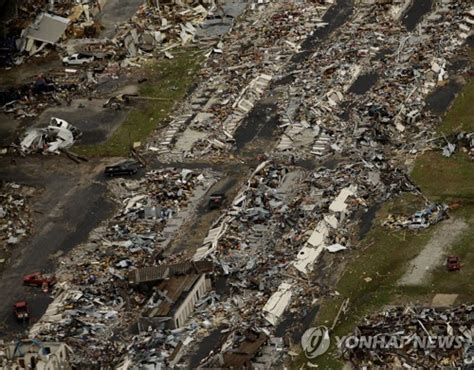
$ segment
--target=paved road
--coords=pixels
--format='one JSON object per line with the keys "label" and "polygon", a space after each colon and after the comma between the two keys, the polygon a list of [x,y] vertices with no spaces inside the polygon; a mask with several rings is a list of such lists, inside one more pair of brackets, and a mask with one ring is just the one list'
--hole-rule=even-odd
{"label": "paved road", "polygon": [[[7,266],[0,281],[0,297],[7,297],[0,308],[0,338],[20,333],[24,329],[13,321],[11,306],[14,301],[25,298],[33,305],[32,318],[37,320],[44,311],[49,300],[48,296],[32,288],[26,288],[21,285],[21,278],[25,273],[53,268],[52,256],[66,252],[85,240],[92,229],[109,216],[113,208],[112,204],[105,198],[105,185],[99,171],[104,167],[99,163],[76,165],[64,158],[52,157],[39,157],[20,160],[17,168],[10,168],[0,171],[0,179],[13,181],[45,188],[44,192],[34,206],[36,223],[33,236],[25,241],[15,250],[11,259],[13,263]],[[270,100],[258,103],[237,133],[237,155],[244,156],[250,161],[243,168],[250,164],[253,158],[265,148],[264,142],[273,141],[276,127],[274,102]],[[110,0],[104,10],[102,21],[106,28],[105,33],[113,31],[113,24],[124,21],[132,16],[142,1],[132,0],[123,1]],[[312,37],[304,48],[310,50],[322,38],[342,24],[351,12],[351,1],[344,0],[333,7],[333,16],[329,29]],[[225,179],[222,185],[233,188],[238,181],[227,183]],[[299,64],[308,55],[302,55],[293,62]],[[209,166],[208,164],[196,164],[196,167]],[[209,217],[208,223],[212,222],[213,217]],[[230,175],[229,182],[235,176]],[[155,167],[161,167],[158,162]]]}
{"label": "paved road", "polygon": [[113,37],[115,30],[115,25],[126,21],[130,19],[135,14],[138,9],[140,5],[144,4],[145,0],[108,0],[105,5],[101,15],[99,18],[101,23],[104,28],[102,32],[102,36],[107,37]]}
{"label": "paved road", "polygon": [[12,166],[1,162],[0,180],[14,181],[44,189],[32,205],[33,217],[35,221],[32,237],[26,239],[16,246],[10,259],[11,263],[6,265],[0,281],[0,297],[4,297],[0,309],[0,337],[9,336],[23,332],[24,328],[15,322],[12,313],[12,304],[19,299],[27,299],[31,308],[32,321],[37,320],[44,313],[50,298],[39,289],[23,286],[21,283],[23,274],[36,271],[51,271],[53,267],[52,256],[64,253],[85,240],[88,234],[99,222],[108,217],[114,206],[105,198],[105,184],[100,175],[101,164],[95,163],[78,166],[63,157],[40,157],[18,160],[18,166]]}

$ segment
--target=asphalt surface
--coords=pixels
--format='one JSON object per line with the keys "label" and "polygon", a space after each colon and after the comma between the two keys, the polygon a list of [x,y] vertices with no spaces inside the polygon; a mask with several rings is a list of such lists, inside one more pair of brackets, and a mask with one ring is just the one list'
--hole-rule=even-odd
{"label": "asphalt surface", "polygon": [[22,285],[22,276],[38,271],[51,272],[55,266],[53,256],[65,253],[86,239],[90,231],[101,221],[107,218],[113,209],[113,205],[105,196],[105,181],[101,175],[102,164],[94,163],[78,166],[66,158],[39,156],[18,160],[16,165],[10,164],[3,159],[1,164],[0,179],[4,181],[13,181],[41,189],[31,206],[33,223],[32,236],[26,238],[13,248],[11,256],[5,265],[0,282],[0,297],[4,297],[0,309],[0,338],[9,337],[24,333],[25,326],[16,322],[13,317],[12,306],[16,301],[26,299],[30,306],[31,323],[39,319],[46,309],[50,299],[40,288],[26,287]]}
{"label": "asphalt surface", "polygon": [[51,107],[45,110],[36,120],[35,127],[45,127],[49,124],[51,117],[57,117],[65,120],[77,128],[83,133],[77,144],[84,145],[89,145],[98,144],[105,141],[126,118],[128,110],[124,109],[117,110],[110,107],[104,109],[103,105],[106,99],[77,99],[67,106]]}
{"label": "asphalt surface", "polygon": [[[25,287],[21,284],[23,275],[37,271],[50,271],[54,269],[55,256],[65,253],[86,240],[90,231],[111,215],[114,206],[106,197],[106,184],[101,174],[104,164],[100,162],[77,165],[64,158],[39,156],[19,160],[17,165],[10,164],[6,158],[0,160],[0,180],[12,181],[45,189],[33,203],[34,221],[33,236],[26,239],[14,249],[9,263],[3,271],[0,281],[0,297],[4,297],[0,310],[0,338],[5,338],[24,333],[26,328],[13,320],[12,305],[17,300],[26,299],[30,302],[32,321],[39,319],[50,300],[48,295],[35,288]],[[236,154],[248,159],[247,163],[234,167],[244,170],[249,169],[256,154],[263,153],[266,147],[274,138],[276,128],[275,103],[268,100],[259,101],[236,133]],[[347,20],[352,11],[352,1],[340,0],[330,10],[323,19],[330,24],[323,29],[318,29],[303,45],[304,50],[293,58],[294,68],[311,54],[311,50],[323,39],[327,37]],[[104,35],[113,34],[116,23],[129,19],[136,11],[142,0],[109,0],[104,10],[102,21],[105,27]],[[223,170],[225,177],[211,191],[223,190],[232,192],[238,187],[240,178],[238,173],[231,173],[223,167],[201,162],[188,163],[164,164],[154,162],[152,168],[169,167],[182,167],[193,168],[218,167]],[[220,331],[214,331],[200,346],[198,352],[192,362],[196,364],[212,350],[221,336]],[[207,215],[204,221],[196,221],[189,229],[197,227],[207,230],[219,213],[215,212]],[[407,13],[411,22],[416,24],[424,13],[423,7],[419,8],[412,7]],[[374,84],[373,77],[361,77],[359,89],[364,93]],[[204,199],[197,212],[203,217],[207,214]],[[315,162],[297,163],[306,168],[314,168]],[[315,306],[308,314],[309,323],[319,307]],[[446,96],[433,96],[434,101],[447,101]],[[186,247],[187,240],[177,241],[176,245]],[[369,214],[364,222],[370,225],[373,215]],[[291,77],[279,84],[291,83]],[[447,93],[453,95],[453,89],[449,86]],[[93,124],[95,117],[91,116],[90,123]],[[328,161],[328,167],[334,163]]]}
{"label": "asphalt surface", "polygon": [[[17,164],[12,164],[9,157],[0,158],[0,181],[11,181],[41,189],[31,202],[33,226],[31,234],[12,249],[10,258],[0,272],[0,297],[4,298],[0,307],[0,338],[8,338],[24,334],[27,328],[22,324],[17,323],[13,317],[12,306],[16,301],[26,299],[29,305],[32,324],[41,317],[50,301],[50,297],[39,288],[23,287],[22,282],[23,275],[38,271],[52,272],[54,268],[55,256],[65,253],[87,239],[90,231],[111,214],[114,205],[105,197],[106,185],[101,173],[104,165],[99,162],[77,165],[65,158],[37,156],[15,159]],[[77,105],[55,108],[46,111],[33,124],[44,126],[52,115],[67,119],[84,131],[82,144],[93,144],[104,140],[125,117],[125,113],[101,109],[102,100],[99,107],[90,106],[95,102],[84,101],[82,109]],[[62,67],[60,58],[53,52],[51,56],[40,61],[28,62],[1,74],[0,81],[4,87],[13,86],[31,82],[36,75],[45,74],[52,69]],[[109,0],[103,10],[101,17],[105,27],[104,36],[113,36],[116,24],[123,22],[132,17],[144,0]],[[8,116],[2,114],[0,131],[1,135],[0,143],[4,146],[13,141],[16,130],[20,127],[19,122]],[[8,18],[13,14],[1,13]]]}
{"label": "asphalt surface", "polygon": [[112,37],[115,32],[115,25],[126,21],[132,18],[132,17],[136,12],[139,6],[145,2],[142,0],[108,0],[105,5],[103,11],[102,9],[102,14],[99,18],[104,29],[101,35],[107,37]]}
{"label": "asphalt surface", "polygon": [[406,12],[402,17],[402,22],[408,31],[413,31],[419,23],[424,15],[428,13],[431,10],[433,1],[431,0],[414,0]]}

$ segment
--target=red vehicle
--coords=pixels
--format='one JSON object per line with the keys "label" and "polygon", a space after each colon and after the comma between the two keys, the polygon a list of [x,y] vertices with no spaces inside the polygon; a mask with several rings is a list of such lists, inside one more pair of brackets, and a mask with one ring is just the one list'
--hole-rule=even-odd
{"label": "red vehicle", "polygon": [[43,290],[47,292],[49,288],[53,286],[56,282],[56,278],[54,276],[50,276],[44,275],[40,272],[36,272],[31,274],[23,276],[23,284],[31,286],[42,287]]}
{"label": "red vehicle", "polygon": [[19,321],[24,322],[29,320],[29,314],[28,305],[26,301],[17,301],[13,306],[13,311],[14,315],[18,322]]}
{"label": "red vehicle", "polygon": [[456,271],[460,270],[461,267],[460,258],[456,256],[448,256],[447,259],[447,267],[448,271]]}
{"label": "red vehicle", "polygon": [[210,210],[217,209],[221,207],[224,202],[226,198],[224,193],[214,193],[210,195],[210,196],[208,204]]}

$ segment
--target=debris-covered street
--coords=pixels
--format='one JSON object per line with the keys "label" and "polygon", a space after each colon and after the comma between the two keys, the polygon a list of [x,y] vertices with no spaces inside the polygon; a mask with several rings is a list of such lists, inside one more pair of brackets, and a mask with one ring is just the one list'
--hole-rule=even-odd
{"label": "debris-covered street", "polygon": [[23,0],[11,5],[2,1],[0,117],[0,297],[0,369],[114,369],[215,368],[232,369],[401,367],[405,368],[468,367],[474,364],[473,258],[474,224],[473,189],[474,129],[472,99],[474,6],[465,0],[320,0],[286,1],[260,0],[118,0],[67,1]]}

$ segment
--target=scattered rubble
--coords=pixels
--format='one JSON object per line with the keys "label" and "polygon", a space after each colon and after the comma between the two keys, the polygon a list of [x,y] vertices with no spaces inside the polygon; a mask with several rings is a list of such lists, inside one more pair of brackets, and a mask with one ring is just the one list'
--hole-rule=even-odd
{"label": "scattered rubble", "polygon": [[3,248],[6,248],[7,246],[16,244],[29,233],[31,224],[30,217],[30,210],[28,204],[28,197],[32,195],[32,188],[14,183],[2,183],[0,189],[0,238]]}
{"label": "scattered rubble", "polygon": [[444,146],[442,146],[442,156],[449,157],[454,154],[457,148],[461,148],[463,151],[467,152],[471,159],[474,159],[474,133],[461,132],[455,135],[452,135],[452,139],[449,139],[443,136]]}
{"label": "scattered rubble", "polygon": [[[340,351],[343,358],[350,361],[356,368],[367,367],[387,366],[393,368],[433,368],[441,366],[453,368],[462,368],[472,365],[472,331],[474,307],[471,305],[445,309],[441,308],[403,307],[394,307],[382,312],[366,317],[346,339],[341,344]],[[353,345],[353,343],[362,343],[363,339],[368,337],[377,340],[385,345],[375,348]],[[446,340],[451,338],[450,345]]]}
{"label": "scattered rubble", "polygon": [[37,76],[32,83],[10,88],[5,91],[0,92],[0,109],[6,113],[13,114],[16,119],[23,119],[36,117],[45,109],[49,106],[62,105],[67,105],[71,103],[72,98],[87,94],[95,85],[91,80],[87,78],[86,73],[81,73],[76,70],[69,69],[68,71],[52,71],[48,76],[42,75]]}
{"label": "scattered rubble", "polygon": [[[32,56],[39,57],[50,53],[53,46],[59,53],[65,68],[55,68],[46,76],[39,76],[35,83],[24,86],[7,87],[0,92],[0,108],[7,113],[13,113],[17,119],[22,119],[35,117],[50,105],[67,105],[75,98],[91,97],[97,95],[97,86],[120,77],[129,75],[148,59],[155,58],[173,58],[172,48],[204,43],[203,48],[218,43],[220,37],[230,30],[235,18],[243,12],[247,5],[247,1],[237,1],[223,7],[210,0],[197,3],[190,1],[169,1],[161,2],[149,1],[142,5],[130,20],[116,25],[113,33],[101,38],[100,12],[105,2],[100,0],[79,4],[75,3],[57,2],[52,3],[28,1],[20,7],[19,15],[7,24],[7,37],[4,42],[9,52],[4,58],[0,58],[8,67],[30,61]],[[219,26],[219,31],[213,29]]]}
{"label": "scattered rubble", "polygon": [[45,128],[33,128],[29,130],[21,141],[18,149],[23,154],[39,152],[46,153],[52,153],[59,154],[61,150],[67,149],[73,145],[74,143],[82,134],[79,130],[64,120],[58,118],[52,117],[49,125]]}
{"label": "scattered rubble", "polygon": [[63,343],[53,342],[42,342],[34,339],[32,340],[23,340],[7,345],[0,353],[0,365],[2,368],[9,369],[15,368],[19,369],[24,368],[24,364],[35,364],[35,368],[40,369],[50,369],[65,368],[69,367],[69,360],[73,350]]}
{"label": "scattered rubble", "polygon": [[[211,157],[219,156],[235,144],[235,132],[250,112],[267,91],[275,77],[301,48],[300,45],[321,21],[321,17],[329,7],[329,4],[309,2],[296,3],[288,2],[263,2],[254,7],[248,8],[237,25],[219,40],[212,39],[208,43],[213,46],[208,54],[209,58],[200,72],[203,81],[188,99],[178,117],[171,124],[168,132],[157,132],[156,137],[148,146],[148,150],[153,152],[168,160],[206,156]],[[268,23],[268,18],[272,20],[271,27]]]}
{"label": "scattered rubble", "polygon": [[389,215],[382,225],[386,227],[395,228],[406,228],[412,230],[423,229],[435,224],[448,217],[447,210],[448,212],[448,206],[444,204],[433,203],[428,205],[425,209],[418,211],[409,217],[397,216],[393,215]]}
{"label": "scattered rubble", "polygon": [[[306,309],[329,290],[316,276],[324,262],[338,260],[344,252],[356,247],[354,236],[358,214],[402,192],[420,193],[396,159],[421,152],[431,143],[438,119],[425,110],[424,97],[448,78],[450,60],[462,46],[472,12],[466,2],[439,0],[413,33],[406,30],[398,20],[409,2],[360,2],[352,15],[331,37],[318,40],[318,48],[306,48],[315,31],[329,25],[322,20],[332,1],[273,2],[257,1],[234,10],[208,0],[190,8],[186,2],[147,2],[129,23],[117,26],[115,37],[107,42],[76,43],[93,54],[115,48],[121,51],[102,73],[115,76],[122,66],[138,66],[143,59],[158,55],[172,58],[172,48],[197,41],[208,50],[208,59],[201,72],[201,81],[166,128],[158,130],[145,149],[165,162],[190,158],[216,159],[229,153],[236,143],[235,132],[266,98],[275,102],[278,117],[273,124],[280,137],[275,148],[250,174],[246,184],[213,223],[201,245],[178,254],[165,254],[181,231],[181,226],[191,220],[197,204],[219,175],[209,170],[167,169],[148,172],[144,177],[136,180],[110,179],[110,192],[120,206],[113,218],[93,231],[88,241],[60,259],[53,301],[44,316],[30,329],[29,337],[64,342],[74,350],[70,363],[79,368],[94,365],[113,366],[123,370],[143,366],[184,367],[194,360],[200,367],[236,367],[275,368],[288,354],[286,337],[301,331]],[[437,321],[446,314],[458,332],[473,308],[463,308],[443,313],[419,309],[396,310],[374,318],[381,323],[358,331],[390,327],[420,331],[413,321]],[[408,218],[389,219],[387,227],[425,228],[446,218],[446,205],[432,204]],[[434,357],[416,358],[388,353],[363,355],[351,350],[344,355],[360,364],[405,364],[433,364]],[[376,75],[363,94],[355,93],[350,87],[366,74]],[[192,360],[200,345],[212,336],[212,342],[206,356]],[[297,161],[309,160],[315,162],[331,158],[331,165],[295,167]],[[452,352],[445,365],[459,364],[460,354]],[[53,152],[72,140],[53,141],[49,144]],[[107,103],[118,107],[126,97],[120,96]],[[421,331],[435,330],[434,325],[422,324]],[[472,137],[466,134],[458,139],[471,143]],[[281,329],[289,318],[293,325],[287,330]]]}
{"label": "scattered rubble", "polygon": [[[169,277],[166,266],[173,262],[173,257],[164,262],[161,254],[169,243],[176,237],[182,223],[187,221],[192,215],[197,202],[217,179],[216,174],[211,171],[198,172],[186,169],[182,170],[169,169],[148,172],[144,178],[133,180],[115,179],[109,180],[110,189],[114,197],[121,206],[114,218],[94,231],[87,243],[77,248],[69,255],[62,259],[56,275],[58,281],[54,287],[55,300],[41,320],[31,328],[30,335],[34,337],[49,338],[59,338],[74,349],[73,365],[90,364],[93,357],[102,363],[115,363],[120,359],[118,355],[126,355],[125,339],[127,326],[132,325],[138,314],[151,297],[139,290],[133,292],[127,288],[127,278],[131,270],[155,266],[163,272],[163,279]],[[123,328],[123,336],[115,337],[109,329],[110,325]],[[185,272],[182,268],[177,268],[177,276]],[[88,338],[88,344],[84,345],[84,337]],[[176,288],[181,287],[180,282],[176,281]],[[145,334],[149,328],[143,324]],[[154,298],[146,306],[150,308]],[[205,290],[199,290],[203,297]]]}

